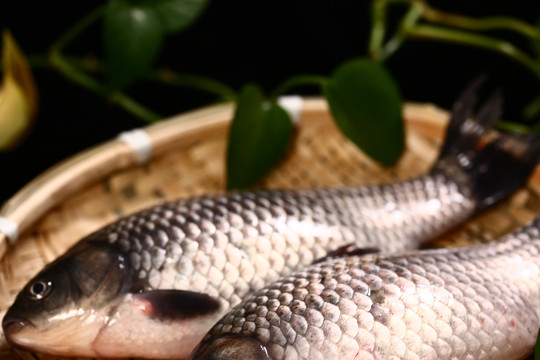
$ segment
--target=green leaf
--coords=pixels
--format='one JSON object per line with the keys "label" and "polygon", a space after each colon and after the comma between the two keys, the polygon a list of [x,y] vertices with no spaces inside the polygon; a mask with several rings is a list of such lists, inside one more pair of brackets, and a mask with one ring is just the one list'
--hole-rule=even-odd
{"label": "green leaf", "polygon": [[194,23],[202,13],[209,2],[209,0],[145,0],[141,2],[155,10],[159,17],[166,32],[179,32],[186,29]]}
{"label": "green leaf", "polygon": [[106,11],[104,25],[104,41],[108,67],[109,85],[114,89],[122,89],[134,82],[137,78],[148,71],[160,51],[164,36],[163,27],[157,14],[151,7],[138,5],[126,0],[111,0],[108,4]]}
{"label": "green leaf", "polygon": [[247,85],[242,90],[239,96],[236,111],[230,129],[227,156],[227,189],[245,188],[253,185],[264,177],[282,158],[292,135],[293,127],[292,121],[286,111],[280,107],[277,103],[266,100],[259,88],[253,85]]}
{"label": "green leaf", "polygon": [[331,112],[342,132],[367,154],[374,159],[386,165],[390,165],[396,162],[404,150],[404,131],[401,110],[402,100],[397,86],[390,75],[379,63],[366,59],[354,59],[343,64],[334,72],[329,80],[323,87],[323,92],[329,104]]}

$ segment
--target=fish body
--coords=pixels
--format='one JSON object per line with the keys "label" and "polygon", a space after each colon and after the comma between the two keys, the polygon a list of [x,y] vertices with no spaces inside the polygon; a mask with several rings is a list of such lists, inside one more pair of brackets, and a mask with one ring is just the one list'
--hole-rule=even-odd
{"label": "fish body", "polygon": [[540,217],[528,225],[496,242],[466,248],[454,249],[419,250],[396,256],[369,255],[344,257],[328,260],[292,274],[255,293],[225,316],[212,329],[190,359],[216,359],[229,360],[246,358],[241,354],[249,354],[254,359],[366,359],[420,359],[424,360],[467,359],[522,359],[534,348],[540,323]]}
{"label": "fish body", "polygon": [[[158,358],[166,350],[160,346],[164,334],[175,334],[168,343],[175,343],[180,337],[189,351],[198,343],[206,331],[232,306],[240,302],[243,297],[284,275],[324,257],[337,248],[353,244],[363,247],[379,247],[383,252],[399,251],[417,247],[422,240],[461,221],[472,213],[475,207],[466,184],[457,183],[441,173],[431,173],[422,178],[400,184],[368,188],[353,188],[245,193],[192,199],[166,203],[127,217],[84,239],[32,281],[22,293],[26,297],[46,286],[47,279],[55,279],[50,290],[58,294],[65,291],[63,283],[72,283],[74,288],[61,298],[73,299],[68,309],[62,301],[58,311],[46,309],[47,319],[61,317],[64,323],[60,328],[69,330],[60,337],[48,319],[36,326],[24,326],[25,330],[15,332],[7,325],[8,339],[40,351],[53,349],[61,355],[77,353],[86,356],[107,356],[132,352],[141,343],[136,353]],[[26,320],[35,309],[36,299],[23,308],[17,300],[6,317],[16,313]],[[195,299],[189,306],[177,306],[186,298],[196,297],[200,294],[208,294],[206,298]],[[162,316],[153,313],[165,307],[172,311]],[[167,289],[186,290],[190,292],[163,292]],[[375,221],[388,213],[380,224]],[[95,300],[95,294],[101,294],[102,299]],[[204,318],[207,326],[200,326]],[[87,331],[80,331],[81,323]],[[72,348],[77,344],[85,344],[81,347]],[[43,299],[52,298],[48,293]],[[394,203],[395,210],[388,209]],[[71,348],[64,349],[66,342]],[[208,306],[212,311],[204,312]]]}
{"label": "fish body", "polygon": [[193,198],[165,203],[124,218],[86,237],[36,275],[21,291],[3,319],[3,327],[8,341],[16,346],[50,354],[73,356],[174,358],[187,356],[213,324],[246,296],[283,276],[319,260],[348,252],[350,247],[387,253],[411,249],[468,218],[480,210],[505,197],[524,182],[536,163],[540,146],[537,141],[519,136],[503,136],[484,146],[479,145],[480,140],[500,114],[500,99],[494,98],[480,109],[475,120],[471,120],[474,102],[474,88],[467,91],[455,107],[440,157],[430,172],[418,178],[396,184],[369,187],[246,192]]}

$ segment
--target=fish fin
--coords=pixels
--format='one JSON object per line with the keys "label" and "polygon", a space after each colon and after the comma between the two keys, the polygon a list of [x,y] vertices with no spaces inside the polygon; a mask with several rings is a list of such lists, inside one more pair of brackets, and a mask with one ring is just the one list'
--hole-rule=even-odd
{"label": "fish fin", "polygon": [[474,81],[463,93],[453,107],[452,114],[446,133],[446,138],[437,161],[433,168],[434,172],[448,167],[448,162],[455,164],[453,168],[460,167],[473,184],[473,195],[476,200],[476,211],[479,211],[507,197],[525,183],[537,164],[540,156],[540,134],[499,134],[488,139],[487,135],[491,130],[494,123],[501,118],[503,101],[501,91],[496,90],[480,108],[474,116],[474,111],[477,100],[479,87],[486,80],[482,77]]}
{"label": "fish fin", "polygon": [[529,134],[502,134],[496,139],[489,143],[478,155],[475,160],[475,166],[470,170],[471,177],[475,179],[475,194],[478,200],[477,209],[480,210],[492,205],[505,198],[525,183],[532,172],[535,168],[540,158],[540,133],[531,133]]}
{"label": "fish fin", "polygon": [[367,248],[361,248],[357,247],[354,243],[351,243],[340,247],[327,253],[327,255],[314,261],[313,264],[320,263],[330,259],[350,256],[357,256],[376,253],[380,252],[380,249],[375,247]]}
{"label": "fish fin", "polygon": [[134,298],[141,303],[141,310],[148,313],[149,316],[162,320],[179,320],[192,318],[213,313],[219,310],[221,305],[218,299],[212,297],[207,294],[203,293],[184,290],[153,290],[134,294]]}
{"label": "fish fin", "polygon": [[260,360],[266,360],[270,359],[266,345],[254,334],[244,333],[246,334],[229,334],[225,333],[223,334],[207,337],[201,342],[186,360],[204,359],[227,360],[241,359]]}
{"label": "fish fin", "polygon": [[445,140],[439,154],[439,161],[450,157],[454,158],[458,156],[463,157],[473,157],[482,137],[491,129],[493,125],[502,116],[502,97],[499,90],[495,91],[489,99],[478,112],[477,118],[473,120],[475,107],[478,99],[478,92],[480,87],[485,81],[485,76],[481,76],[473,81],[462,93],[452,107],[451,117],[446,131]]}

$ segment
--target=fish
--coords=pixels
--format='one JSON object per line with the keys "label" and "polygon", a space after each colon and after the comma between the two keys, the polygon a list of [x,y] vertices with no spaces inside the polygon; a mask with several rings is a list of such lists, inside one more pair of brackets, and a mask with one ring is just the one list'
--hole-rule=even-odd
{"label": "fish", "polygon": [[373,360],[392,359],[444,360],[477,359],[504,360],[524,358],[534,350],[540,323],[540,216],[530,223],[497,241],[468,247],[414,250],[399,254],[375,254],[342,256],[312,265],[284,277],[247,298],[228,313],[210,331],[188,360],[216,359],[224,360],[247,359]]}
{"label": "fish", "polygon": [[538,139],[521,135],[503,135],[485,140],[502,111],[502,96],[496,92],[478,107],[478,81],[465,90],[454,106],[440,155],[430,171],[422,176],[398,183],[372,186],[290,190],[257,190],[196,197],[167,202],[123,218],[81,239],[64,254],[48,265],[24,286],[3,318],[2,326],[8,342],[15,347],[37,352],[65,356],[163,358],[179,358],[187,356],[216,322],[246,296],[287,274],[311,264],[349,252],[351,245],[363,253],[388,253],[413,249],[471,217],[509,195],[523,184],[537,163],[540,147]]}

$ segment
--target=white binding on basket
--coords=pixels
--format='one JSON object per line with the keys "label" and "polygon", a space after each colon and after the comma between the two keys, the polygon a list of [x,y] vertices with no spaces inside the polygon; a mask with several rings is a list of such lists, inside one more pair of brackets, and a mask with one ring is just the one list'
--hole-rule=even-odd
{"label": "white binding on basket", "polygon": [[288,95],[286,96],[280,96],[278,99],[278,104],[288,113],[291,118],[292,122],[296,125],[298,125],[304,102],[304,100],[301,96],[295,95]]}
{"label": "white binding on basket", "polygon": [[19,228],[18,224],[11,220],[5,217],[0,216],[0,232],[4,234],[8,239],[10,243],[10,244],[14,244],[18,237],[19,233]]}
{"label": "white binding on basket", "polygon": [[139,163],[142,164],[146,163],[150,159],[152,152],[152,143],[150,138],[144,130],[140,129],[134,129],[134,130],[123,132],[118,135],[118,139],[126,143],[134,152]]}

